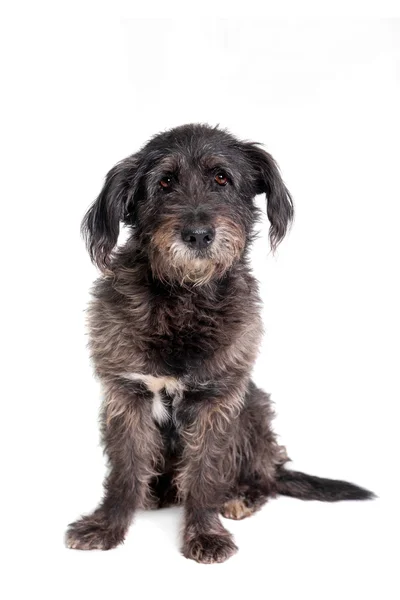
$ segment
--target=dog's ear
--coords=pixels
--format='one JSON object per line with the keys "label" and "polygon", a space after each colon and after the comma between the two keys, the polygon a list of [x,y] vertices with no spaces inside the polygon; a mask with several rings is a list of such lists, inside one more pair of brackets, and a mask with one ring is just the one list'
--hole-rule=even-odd
{"label": "dog's ear", "polygon": [[81,227],[82,234],[85,239],[88,251],[93,262],[102,270],[107,269],[112,251],[117,243],[121,222],[132,222],[131,217],[135,193],[137,192],[139,175],[139,159],[137,153],[119,162],[108,172],[102,190],[85,215]]}
{"label": "dog's ear", "polygon": [[265,193],[267,198],[267,213],[270,223],[269,236],[272,250],[274,251],[285,236],[288,227],[292,222],[294,215],[294,210],[292,198],[282,179],[278,166],[272,156],[253,142],[246,142],[242,145],[253,167],[255,176],[255,194]]}

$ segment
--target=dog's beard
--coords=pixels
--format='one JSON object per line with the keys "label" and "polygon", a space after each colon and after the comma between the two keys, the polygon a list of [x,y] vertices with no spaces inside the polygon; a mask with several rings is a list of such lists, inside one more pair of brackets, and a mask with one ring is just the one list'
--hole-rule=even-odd
{"label": "dog's beard", "polygon": [[169,218],[158,228],[151,241],[150,258],[151,266],[154,276],[163,281],[175,281],[182,285],[189,284],[196,286],[204,285],[215,279],[221,278],[241,256],[245,245],[245,235],[241,226],[226,218],[217,219],[215,225],[216,234],[213,243],[203,251],[196,250],[189,247],[182,241],[177,233],[175,219]]}

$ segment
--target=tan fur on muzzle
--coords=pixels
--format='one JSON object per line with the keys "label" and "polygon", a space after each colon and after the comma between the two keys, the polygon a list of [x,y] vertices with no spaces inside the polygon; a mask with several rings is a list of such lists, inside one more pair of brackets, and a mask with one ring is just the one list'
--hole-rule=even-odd
{"label": "tan fur on muzzle", "polygon": [[215,239],[204,255],[200,256],[183,242],[181,235],[182,224],[177,217],[167,217],[156,230],[151,240],[150,249],[150,258],[152,271],[156,277],[163,281],[177,281],[181,284],[191,283],[197,286],[204,285],[214,278],[220,278],[242,254],[245,244],[245,231],[241,225],[225,217],[217,217],[213,224],[215,231]]}

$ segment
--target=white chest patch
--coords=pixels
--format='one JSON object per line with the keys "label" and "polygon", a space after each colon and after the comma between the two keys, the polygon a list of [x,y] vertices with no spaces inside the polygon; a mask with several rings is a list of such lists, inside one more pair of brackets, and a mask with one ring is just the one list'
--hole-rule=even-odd
{"label": "white chest patch", "polygon": [[180,380],[176,378],[167,376],[157,377],[140,373],[126,373],[122,377],[134,381],[139,381],[145,384],[148,390],[153,393],[152,412],[154,420],[161,424],[165,423],[170,417],[169,411],[165,405],[161,394],[162,390],[166,390],[169,395],[174,396],[174,400],[179,400],[182,396],[184,389],[184,387]]}

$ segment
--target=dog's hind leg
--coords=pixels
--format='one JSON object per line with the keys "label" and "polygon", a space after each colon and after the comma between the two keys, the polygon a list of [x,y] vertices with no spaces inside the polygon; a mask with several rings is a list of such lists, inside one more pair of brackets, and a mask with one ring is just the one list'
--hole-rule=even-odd
{"label": "dog's hind leg", "polygon": [[231,496],[221,507],[221,513],[225,518],[240,520],[250,516],[260,509],[267,501],[269,497],[276,495],[275,484],[276,470],[288,460],[285,448],[278,444],[271,425],[273,417],[269,395],[255,386],[253,382],[250,382],[246,393],[244,409],[241,413],[236,435],[237,445],[237,454],[239,466],[237,488],[233,490]]}
{"label": "dog's hind leg", "polygon": [[[273,417],[269,395],[250,383],[246,396],[246,404],[241,416],[240,431],[240,442],[242,461],[241,475],[239,481],[249,482],[249,488],[253,488],[252,480],[256,483],[254,490],[260,488],[265,491],[266,496],[284,495],[306,500],[334,501],[347,500],[361,500],[374,498],[374,494],[370,491],[345,481],[327,479],[310,475],[285,468],[285,464],[289,460],[284,447],[278,444],[271,425]],[[237,507],[233,510],[228,511],[233,514],[242,514],[246,511]]]}

